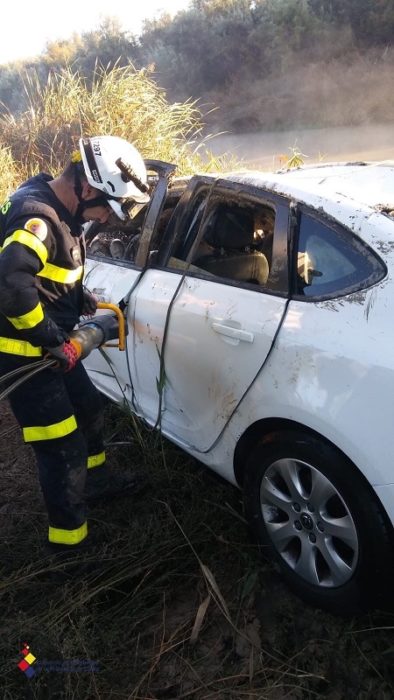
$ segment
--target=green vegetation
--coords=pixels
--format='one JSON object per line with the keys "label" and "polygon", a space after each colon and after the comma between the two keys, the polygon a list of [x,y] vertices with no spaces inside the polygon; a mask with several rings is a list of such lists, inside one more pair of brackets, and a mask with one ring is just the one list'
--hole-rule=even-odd
{"label": "green vegetation", "polygon": [[64,166],[82,134],[111,133],[131,140],[146,158],[160,159],[177,163],[179,175],[200,169],[219,169],[220,163],[211,156],[203,163],[201,154],[206,156],[206,151],[196,148],[196,143],[201,135],[201,112],[192,101],[170,104],[161,89],[145,69],[138,70],[130,65],[122,67],[118,65],[110,69],[96,68],[89,82],[78,73],[68,68],[50,74],[44,85],[36,73],[25,77],[24,89],[28,108],[19,112],[5,111],[0,117],[0,166],[0,201],[3,201],[12,188],[26,178],[42,170],[57,174]]}
{"label": "green vegetation", "polygon": [[123,31],[118,22],[107,18],[97,30],[71,37],[68,41],[50,42],[43,54],[26,62],[5,66],[0,79],[0,98],[13,113],[26,110],[27,104],[20,86],[24,76],[35,74],[44,86],[48,76],[68,66],[91,82],[97,62],[107,70],[132,64],[139,69],[149,67],[156,82],[167,92],[170,102],[201,101],[207,114],[206,121],[210,127],[242,131],[347,125],[394,121],[393,67],[394,3],[388,0],[192,0],[187,10],[178,13],[173,19],[167,14],[146,23],[140,38]]}

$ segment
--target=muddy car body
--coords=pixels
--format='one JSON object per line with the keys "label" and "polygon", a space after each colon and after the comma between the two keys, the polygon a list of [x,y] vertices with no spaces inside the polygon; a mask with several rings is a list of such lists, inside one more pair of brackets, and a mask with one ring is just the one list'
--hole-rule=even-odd
{"label": "muddy car body", "polygon": [[124,304],[129,330],[126,353],[106,347],[105,356],[96,350],[85,362],[90,375],[102,393],[119,402],[126,400],[132,411],[163,431],[164,435],[244,491],[246,514],[259,541],[269,551],[294,589],[310,602],[339,611],[385,594],[391,571],[394,512],[393,431],[394,362],[392,321],[394,301],[394,164],[334,164],[277,173],[247,172],[216,176],[198,175],[186,180],[173,179],[170,164],[150,163],[154,187],[151,202],[127,231],[88,229],[86,286],[102,301]]}

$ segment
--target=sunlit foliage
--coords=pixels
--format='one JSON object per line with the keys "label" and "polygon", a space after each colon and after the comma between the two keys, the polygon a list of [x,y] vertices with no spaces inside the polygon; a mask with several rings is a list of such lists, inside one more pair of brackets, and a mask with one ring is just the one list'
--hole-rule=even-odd
{"label": "sunlit foliage", "polygon": [[[23,112],[13,113],[9,111],[0,116],[0,140],[9,150],[4,150],[4,157],[11,157],[21,179],[43,170],[56,174],[61,170],[82,135],[114,134],[132,141],[146,158],[154,158],[176,162],[180,173],[201,167],[201,161],[195,150],[196,142],[201,130],[201,113],[193,101],[169,104],[164,93],[146,70],[137,70],[130,65],[125,67],[116,66],[111,70],[96,68],[92,81],[88,81],[69,67],[56,74],[52,73],[43,86],[38,76],[26,75],[24,85],[28,106]],[[1,187],[4,191],[13,179],[7,175],[7,182]]]}
{"label": "sunlit foliage", "polygon": [[394,0],[191,0],[189,7],[172,18],[165,12],[144,24],[141,36],[137,37],[122,29],[118,21],[106,17],[96,30],[72,36],[68,41],[51,42],[41,56],[24,63],[5,67],[0,76],[0,98],[13,113],[27,110],[27,96],[23,88],[21,74],[46,85],[49,76],[69,66],[91,85],[98,64],[107,71],[133,65],[140,69],[149,66],[157,83],[166,90],[170,102],[182,103],[198,99],[207,113],[211,107],[219,108],[208,116],[207,122],[234,131],[362,124],[372,121],[394,121],[394,94],[391,89],[394,58],[392,39],[394,32]]}

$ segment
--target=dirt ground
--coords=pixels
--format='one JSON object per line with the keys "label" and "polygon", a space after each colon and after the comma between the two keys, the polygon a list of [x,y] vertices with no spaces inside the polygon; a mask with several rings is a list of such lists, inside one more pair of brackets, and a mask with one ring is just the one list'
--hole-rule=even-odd
{"label": "dirt ground", "polygon": [[[286,589],[274,567],[263,561],[250,540],[242,513],[241,494],[178,450],[116,410],[108,410],[107,431],[110,458],[116,470],[139,469],[149,474],[150,487],[140,494],[97,506],[89,514],[91,548],[70,564],[55,564],[44,551],[47,522],[31,448],[24,445],[7,404],[0,404],[0,507],[1,527],[0,550],[0,699],[11,700],[26,698],[52,699],[155,700],[165,699],[216,700],[290,700],[322,698],[329,700],[391,700],[394,696],[394,615],[375,612],[345,620],[304,605]],[[31,666],[36,673],[30,678],[18,668],[24,643],[36,658]]]}

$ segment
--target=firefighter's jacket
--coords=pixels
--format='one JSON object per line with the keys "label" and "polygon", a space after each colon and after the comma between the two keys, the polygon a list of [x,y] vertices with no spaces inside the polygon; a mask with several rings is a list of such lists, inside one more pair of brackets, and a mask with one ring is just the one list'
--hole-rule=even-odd
{"label": "firefighter's jacket", "polygon": [[29,357],[40,356],[43,348],[53,347],[62,343],[80,318],[83,302],[83,291],[82,284],[85,253],[81,236],[82,228],[58,199],[48,184],[52,177],[45,174],[40,174],[24,182],[0,209],[0,351]]}

